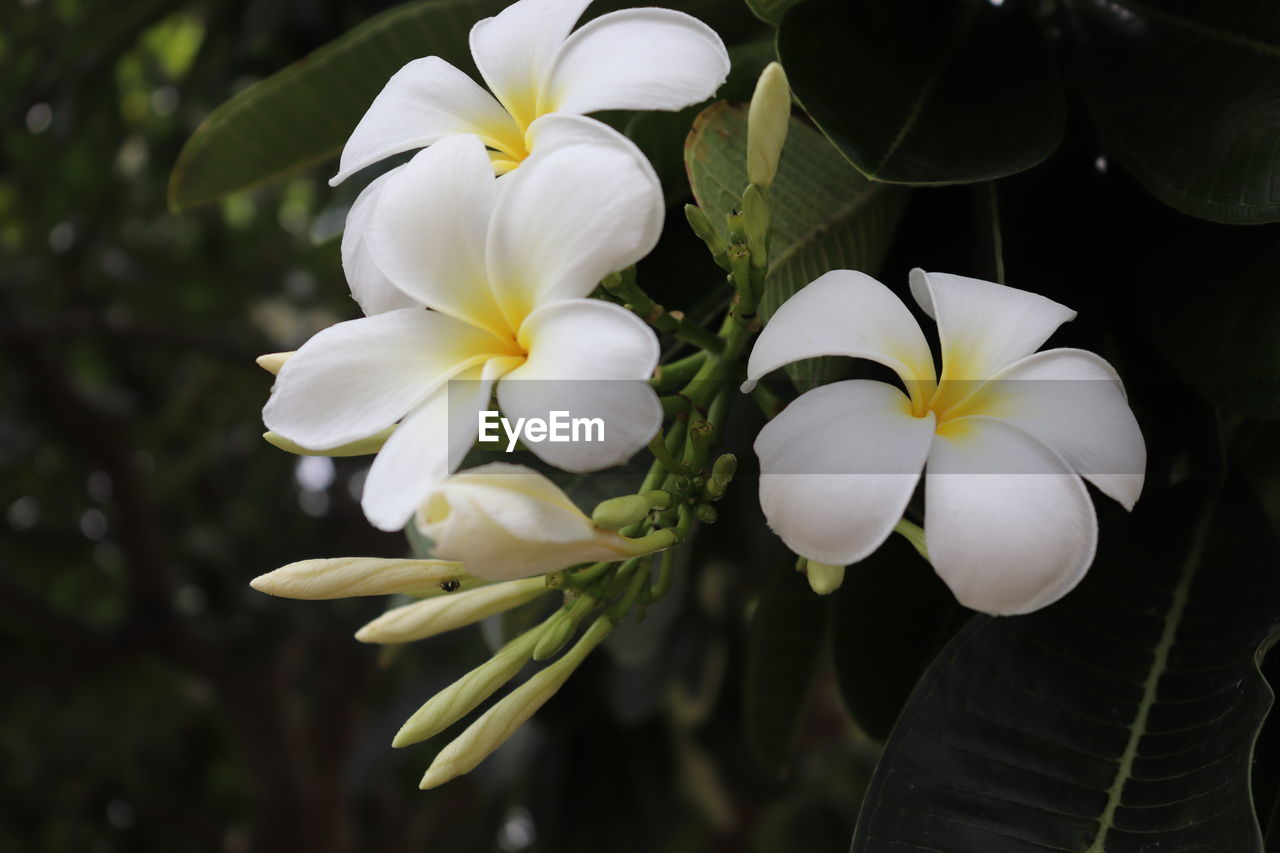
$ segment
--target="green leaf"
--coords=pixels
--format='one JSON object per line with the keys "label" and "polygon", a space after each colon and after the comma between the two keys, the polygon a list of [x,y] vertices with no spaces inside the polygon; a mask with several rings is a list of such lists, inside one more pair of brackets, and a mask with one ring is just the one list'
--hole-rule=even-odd
{"label": "green leaf", "polygon": [[1065,7],[1078,54],[1075,78],[1102,132],[1107,153],[1132,172],[1153,195],[1184,213],[1226,223],[1256,223],[1280,220],[1280,7],[1272,3],[1216,3],[1193,0],[1067,0]]}
{"label": "green leaf", "polygon": [[862,173],[875,180],[919,186],[988,180],[1025,170],[1047,158],[1059,144],[1064,122],[1064,102],[1051,57],[1024,2],[993,4],[985,0],[955,0],[943,4],[928,0],[806,0],[788,11],[778,31],[778,51],[796,97],[817,124]]}
{"label": "green leaf", "polygon": [[1280,224],[1241,228],[1189,218],[1153,201],[1134,186],[1132,206],[1118,193],[1113,196],[1118,220],[1130,224],[1124,245],[1132,255],[1132,288],[1140,325],[1179,376],[1213,404],[1256,417],[1280,419],[1280,293],[1274,273],[1280,265]]}
{"label": "green leaf", "polygon": [[402,5],[372,18],[298,62],[239,93],[208,116],[182,149],[169,181],[169,206],[174,212],[214,201],[232,192],[256,187],[311,168],[338,155],[351,131],[392,74],[411,59],[434,54],[470,73],[473,67],[468,46],[468,31],[477,20],[496,13],[507,4],[505,0],[435,0]]}
{"label": "green leaf", "polygon": [[749,627],[744,695],[744,715],[747,740],[757,758],[769,767],[783,769],[796,744],[814,679],[820,663],[830,601],[828,596],[819,596],[812,591],[805,576],[789,564],[772,567],[761,591],[759,602]]}
{"label": "green leaf", "polygon": [[800,0],[746,0],[747,4],[754,14],[762,20],[772,25],[777,26],[786,11]]}
{"label": "green leaf", "polygon": [[1185,487],[1141,501],[1134,515],[1103,531],[1097,562],[1080,588],[1059,604],[1025,618],[975,618],[953,639],[917,687],[888,743],[863,804],[853,844],[853,853],[883,853],[927,850],[939,853],[1030,853],[1037,851],[1124,853],[1170,849],[1261,853],[1261,838],[1248,787],[1254,741],[1273,699],[1259,671],[1259,660],[1280,630],[1280,551],[1251,497],[1233,492],[1214,505],[1198,487]]}
{"label": "green leaf", "polygon": [[[772,226],[770,238],[770,268],[760,308],[766,321],[783,302],[807,284],[831,269],[855,269],[875,275],[884,257],[910,192],[906,189],[867,182],[822,135],[803,122],[793,118],[769,198]],[[695,197],[723,238],[729,238],[724,218],[737,206],[746,183],[746,109],[720,102],[706,109],[697,119],[685,145],[685,162]],[[800,385],[819,384],[841,375],[841,361],[833,359],[817,359],[790,366],[787,371]]]}
{"label": "green leaf", "polygon": [[834,596],[831,637],[833,670],[845,709],[864,732],[876,740],[885,741],[917,681],[935,655],[968,615],[930,566],[903,537],[894,534],[868,558],[846,569],[845,581]]}

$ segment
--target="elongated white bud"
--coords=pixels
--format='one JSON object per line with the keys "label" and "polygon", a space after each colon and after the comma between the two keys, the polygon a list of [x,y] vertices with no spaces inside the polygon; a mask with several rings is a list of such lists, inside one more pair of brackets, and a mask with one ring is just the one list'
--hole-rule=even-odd
{"label": "elongated white bud", "polygon": [[294,355],[295,351],[264,354],[255,359],[255,363],[260,367],[273,375],[278,375],[279,371],[286,361]]}
{"label": "elongated white bud", "polygon": [[758,80],[748,111],[747,168],[749,182],[767,190],[775,175],[790,121],[791,97],[786,75],[779,63],[771,62],[764,70]]}
{"label": "elongated white bud", "polygon": [[451,595],[428,599],[393,609],[362,627],[355,636],[358,641],[370,643],[403,643],[434,636],[478,621],[490,615],[515,608],[548,591],[545,581],[541,576],[485,586]]}
{"label": "elongated white bud", "polygon": [[426,772],[419,788],[429,789],[469,772],[501,745],[549,699],[557,692],[590,652],[608,635],[613,626],[607,619],[601,618],[594,623],[577,643],[562,657],[536,674],[493,706],[439,753]]}
{"label": "elongated white bud", "polygon": [[306,560],[289,564],[252,580],[249,584],[255,589],[275,596],[313,600],[427,591],[463,579],[462,566],[456,562],[440,560],[379,559],[375,558],[345,557],[339,558]]}
{"label": "elongated white bud", "polygon": [[470,712],[511,679],[527,663],[542,632],[542,626],[538,626],[513,640],[501,649],[489,660],[436,694],[405,722],[393,740],[392,746],[397,748],[407,746],[434,736]]}

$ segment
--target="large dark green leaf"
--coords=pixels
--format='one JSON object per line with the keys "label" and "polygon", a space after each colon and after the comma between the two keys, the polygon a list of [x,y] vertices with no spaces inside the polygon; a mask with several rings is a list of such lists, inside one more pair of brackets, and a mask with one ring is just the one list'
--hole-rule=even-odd
{"label": "large dark green leaf", "polygon": [[1115,216],[1126,228],[1125,248],[1130,254],[1134,309],[1144,329],[1175,371],[1202,395],[1218,406],[1258,417],[1280,419],[1280,292],[1274,272],[1280,267],[1280,224],[1241,228],[1186,217],[1152,200],[1134,185],[1130,194],[1115,194]]}
{"label": "large dark green leaf", "polygon": [[1030,853],[1037,851],[1112,853],[1164,850],[1258,853],[1262,843],[1248,788],[1253,744],[1273,696],[1258,670],[1259,659],[1280,628],[1280,550],[1251,497],[1234,493],[1214,504],[1197,488],[1188,487],[1141,502],[1134,515],[1103,531],[1097,562],[1080,588],[1059,604],[1026,618],[975,618],[954,638],[919,684],[886,747],[863,805],[852,849],[857,853]]}
{"label": "large dark green leaf", "polygon": [[778,50],[797,99],[840,150],[868,177],[885,182],[930,185],[988,180],[1024,170],[1046,158],[1059,144],[1064,120],[1063,100],[1049,52],[1023,1],[994,5],[986,0],[893,0],[805,0],[787,11],[778,32]]}
{"label": "large dark green leaf", "polygon": [[[770,269],[760,310],[766,319],[795,292],[830,269],[853,269],[875,274],[882,261],[908,197],[907,189],[870,183],[850,165],[822,135],[803,122],[793,119],[769,198],[772,227],[770,242]],[[685,160],[695,197],[724,238],[728,236],[723,217],[737,206],[746,183],[746,109],[721,103],[710,107],[698,117],[686,143]],[[806,362],[788,369],[793,378],[822,382],[838,375],[833,361],[828,359]]]}
{"label": "large dark green leaf", "polygon": [[393,73],[411,59],[432,54],[471,72],[472,67],[467,37],[472,24],[508,5],[504,0],[433,0],[398,7],[375,17],[293,65],[243,91],[210,114],[183,148],[169,182],[169,206],[176,211],[215,200],[231,192],[259,186],[314,166],[337,155],[357,122]]}
{"label": "large dark green leaf", "polygon": [[1227,223],[1254,223],[1280,220],[1280,5],[1267,2],[1203,2],[1199,0],[1065,0],[1076,52],[1075,76],[1102,131],[1106,149],[1161,200],[1186,213]]}
{"label": "large dark green leaf", "polygon": [[816,595],[810,588],[805,576],[788,564],[770,570],[749,628],[746,674],[744,685],[744,711],[747,740],[757,757],[770,767],[783,768],[795,746],[815,675],[821,663],[830,598]]}

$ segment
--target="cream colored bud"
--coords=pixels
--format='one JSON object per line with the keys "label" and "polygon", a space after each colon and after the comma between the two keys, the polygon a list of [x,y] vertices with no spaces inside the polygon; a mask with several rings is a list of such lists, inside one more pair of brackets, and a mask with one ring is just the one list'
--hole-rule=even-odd
{"label": "cream colored bud", "polygon": [[469,574],[492,580],[502,580],[552,572],[581,563],[626,559],[635,553],[630,541],[617,534],[597,528],[560,488],[540,473],[526,467],[502,463],[492,463],[463,471],[448,478],[429,496],[416,517],[417,528],[435,543],[435,555],[463,562]]}
{"label": "cream colored bud", "polygon": [[272,431],[265,432],[262,437],[272,445],[287,452],[300,455],[343,457],[377,454],[397,426],[393,425],[371,436],[346,444],[331,448],[317,450],[306,448]]}
{"label": "cream colored bud", "polygon": [[270,353],[258,357],[255,361],[257,365],[268,372],[273,375],[277,375],[285,362],[295,354],[295,351]]}
{"label": "cream colored bud", "polygon": [[827,595],[839,588],[843,581],[847,569],[842,566],[819,563],[811,560],[806,562],[804,570],[812,590],[819,595]]}
{"label": "cream colored bud", "polygon": [[747,168],[749,182],[767,190],[775,176],[780,155],[787,135],[791,110],[791,96],[786,76],[779,63],[771,62],[764,70],[758,80],[748,111]]}
{"label": "cream colored bud", "polygon": [[348,557],[347,558],[315,559],[295,562],[253,579],[250,584],[253,588],[271,595],[297,599],[314,600],[439,590],[440,585],[463,580],[462,566],[455,562],[440,560],[383,559]]}
{"label": "cream colored bud", "polygon": [[469,772],[492,753],[557,692],[590,652],[608,635],[613,626],[607,619],[601,618],[594,623],[583,636],[565,655],[536,674],[489,709],[437,755],[422,779],[420,788],[429,789]]}
{"label": "cream colored bud", "polygon": [[407,746],[432,737],[469,713],[513,677],[527,662],[542,632],[541,625],[511,641],[486,662],[433,696],[402,726],[391,744],[396,748]]}
{"label": "cream colored bud", "polygon": [[474,623],[491,615],[513,609],[548,591],[544,580],[540,577],[495,584],[441,597],[435,597],[393,609],[362,627],[355,636],[358,641],[370,643],[402,643],[426,638]]}

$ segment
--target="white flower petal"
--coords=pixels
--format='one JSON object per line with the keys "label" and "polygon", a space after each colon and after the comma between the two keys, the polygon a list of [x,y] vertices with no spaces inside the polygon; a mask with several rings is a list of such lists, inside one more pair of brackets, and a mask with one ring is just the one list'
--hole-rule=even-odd
{"label": "white flower petal", "polygon": [[484,245],[496,194],[496,184],[489,158],[479,140],[470,136],[451,136],[418,153],[383,186],[365,232],[365,239],[376,266],[402,291],[431,308],[485,328],[505,338],[511,333],[488,287],[484,261]]}
{"label": "white flower petal", "polygon": [[1025,614],[1046,607],[1068,593],[1082,579],[1094,557],[1097,537],[1097,520],[1085,486],[1057,454],[1015,426],[987,417],[968,417],[945,423],[936,434],[926,468],[926,541],[932,565],[963,605],[991,615]]}
{"label": "white flower petal", "polygon": [[520,330],[520,340],[529,353],[526,363],[503,378],[497,392],[503,415],[511,420],[519,417],[548,419],[552,411],[564,411],[572,418],[599,418],[603,423],[603,441],[527,442],[528,448],[546,462],[568,471],[592,471],[622,463],[654,437],[662,421],[661,405],[647,381],[658,361],[659,349],[655,332],[624,308],[597,300],[576,299],[547,304],[530,315]]}
{"label": "white flower petal", "polygon": [[750,391],[761,377],[773,370],[798,360],[819,356],[847,356],[872,360],[891,368],[901,377],[914,400],[927,400],[933,389],[935,374],[933,358],[923,332],[905,304],[884,285],[862,272],[836,270],[826,273],[796,293],[778,309],[762,331],[750,355],[743,391]]}
{"label": "white flower petal", "polygon": [[1141,431],[1129,406],[1120,379],[1110,364],[1094,353],[1073,349],[1054,349],[1034,354],[1013,364],[984,384],[976,395],[964,404],[967,410],[1000,419],[1019,427],[1060,455],[1070,468],[1128,509],[1132,509],[1143,488],[1147,452]]}
{"label": "white flower petal", "polygon": [[538,112],[565,112],[583,114],[607,109],[676,110],[709,99],[725,80],[731,67],[727,50],[713,29],[687,14],[667,9],[641,8],[608,13],[582,26],[565,40],[550,69],[538,100]]}
{"label": "white flower petal", "polygon": [[598,530],[561,489],[540,473],[526,467],[502,463],[493,463],[463,471],[447,479],[428,499],[417,517],[421,530],[435,542],[435,552],[464,562],[469,574],[492,580],[502,580],[552,572],[578,563],[619,559],[628,549],[619,535]]}
{"label": "white flower petal", "polygon": [[[654,192],[660,194],[662,190],[660,181],[649,160],[628,137],[601,121],[584,116],[559,113],[552,113],[540,117],[533,122],[526,134],[531,153],[529,160],[547,156],[560,149],[576,145],[584,145],[615,149],[630,155],[634,165],[648,177]],[[664,212],[661,207],[651,209],[652,219],[646,224],[645,231],[660,231],[663,224]]]}
{"label": "white flower petal", "polygon": [[341,156],[339,170],[329,184],[335,186],[355,172],[392,155],[430,145],[447,135],[463,133],[477,135],[492,147],[522,147],[521,133],[511,117],[493,97],[464,73],[438,57],[431,56],[411,61],[393,75],[371,105],[348,139]]}
{"label": "white flower petal", "polygon": [[912,417],[909,399],[893,386],[867,379],[831,383],[803,394],[761,430],[754,445],[761,464],[760,502],[768,523],[795,553],[819,562],[843,566],[865,558],[883,543],[900,519],[918,481],[933,436],[934,416]]}
{"label": "white flower petal", "polygon": [[469,369],[438,389],[419,407],[405,417],[378,454],[365,481],[362,506],[369,521],[378,528],[390,531],[401,529],[428,496],[461,462],[477,437],[477,413],[488,406],[494,382],[515,364],[516,359],[490,359],[482,366]]}
{"label": "white flower petal", "polygon": [[925,312],[937,321],[942,357],[942,380],[985,380],[999,370],[1036,351],[1062,323],[1075,319],[1075,311],[1037,294],[994,283],[956,275],[913,269],[910,276],[912,294]]}
{"label": "white flower petal", "polygon": [[365,240],[365,232],[378,199],[388,180],[398,173],[402,167],[397,167],[374,180],[361,192],[348,212],[341,244],[342,267],[353,297],[367,316],[401,308],[419,307],[419,303],[397,288],[373,261]]}
{"label": "white flower petal", "polygon": [[533,156],[518,169],[499,180],[499,194],[486,248],[487,268],[494,292],[509,321],[515,326],[539,305],[562,299],[586,297],[605,275],[635,263],[655,246],[662,230],[663,197],[650,168],[642,167],[636,158],[642,157],[633,144],[617,135],[610,144],[604,136],[598,144],[567,145]]}
{"label": "white flower petal", "polygon": [[411,307],[339,323],[316,334],[283,364],[263,413],[264,424],[271,430],[308,449],[323,450],[356,441],[383,430],[425,400],[432,391],[492,347],[490,334],[441,314]]}
{"label": "white flower petal", "polygon": [[591,0],[518,0],[496,16],[482,20],[475,24],[470,33],[471,52],[479,70],[493,92],[522,127],[527,127],[537,115],[537,97],[540,84],[557,52]]}

